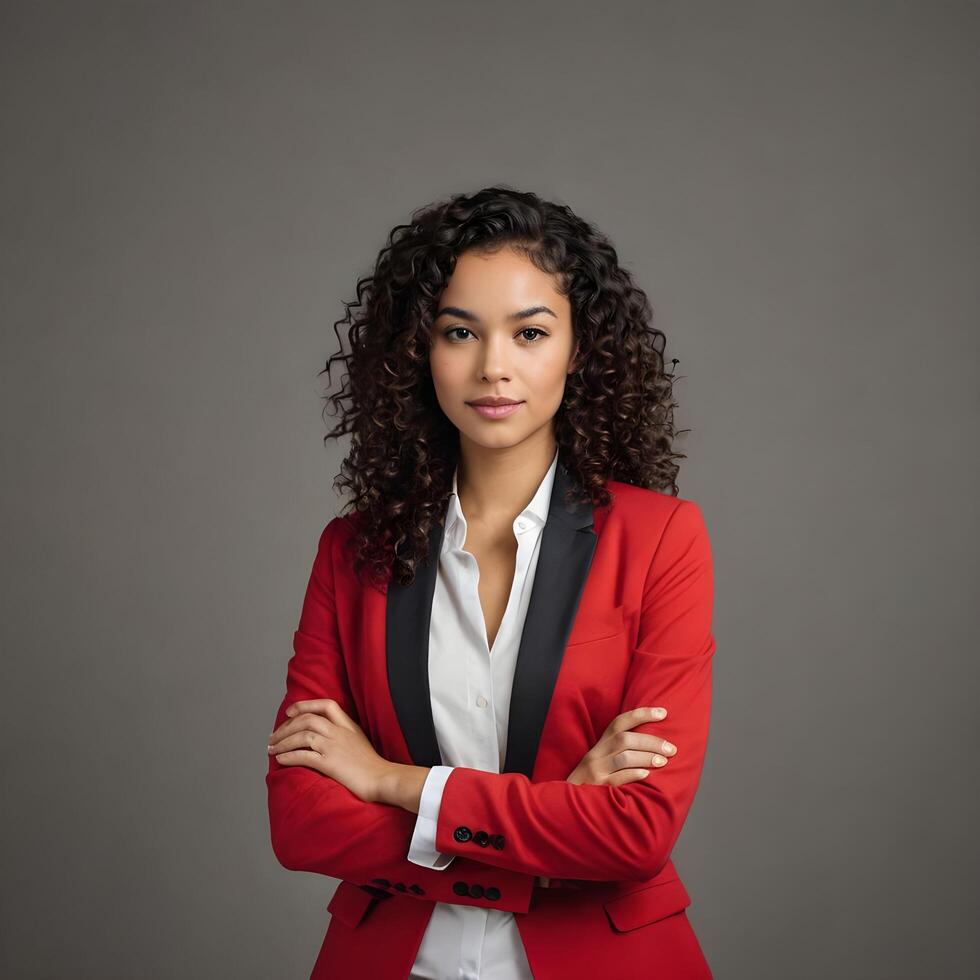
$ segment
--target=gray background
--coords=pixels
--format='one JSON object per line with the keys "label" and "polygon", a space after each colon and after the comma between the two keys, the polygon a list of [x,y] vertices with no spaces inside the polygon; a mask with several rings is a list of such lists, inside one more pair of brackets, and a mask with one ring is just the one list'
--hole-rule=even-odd
{"label": "gray background", "polygon": [[456,3],[441,4],[183,3],[4,3],[2,7],[3,619],[2,974],[6,977],[307,977],[323,935],[334,880],[281,869],[268,842],[265,739],[284,689],[286,661],[319,531],[340,506],[330,487],[344,447],[323,447],[319,371],[334,346],[332,326],[394,224],[431,199],[501,181],[564,201],[607,231],[649,295],[679,370],[680,494],[702,504],[717,563],[715,698],[707,769],[674,858],[694,899],[689,914],[717,978],[963,978],[977,976],[977,516],[978,5],[974,3]]}

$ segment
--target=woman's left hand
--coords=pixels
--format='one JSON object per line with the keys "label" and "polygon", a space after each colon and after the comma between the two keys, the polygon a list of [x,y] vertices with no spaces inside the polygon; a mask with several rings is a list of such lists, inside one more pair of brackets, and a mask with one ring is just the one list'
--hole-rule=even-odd
{"label": "woman's left hand", "polygon": [[331,698],[295,702],[285,710],[290,719],[285,721],[270,735],[268,752],[282,765],[301,765],[315,770],[340,782],[361,799],[370,802],[378,801],[381,780],[392,770],[393,764],[379,756],[360,726]]}

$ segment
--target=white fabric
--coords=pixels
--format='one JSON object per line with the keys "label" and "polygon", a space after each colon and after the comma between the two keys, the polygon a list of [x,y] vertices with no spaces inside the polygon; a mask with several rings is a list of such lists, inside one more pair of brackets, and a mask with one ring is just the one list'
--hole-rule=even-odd
{"label": "white fabric", "polygon": [[[455,473],[448,507],[430,623],[428,671],[433,718],[443,765],[432,767],[424,784],[408,859],[417,864],[445,871],[455,858],[435,851],[435,834],[443,789],[454,765],[499,773],[506,758],[510,698],[518,650],[534,578],[542,532],[547,520],[558,457],[558,451],[530,503],[512,523],[518,546],[511,592],[492,649],[488,648],[486,629],[478,592],[479,569],[475,557],[464,549],[467,525],[459,503]],[[513,913],[496,909],[436,902],[412,970],[409,980],[534,980]]]}

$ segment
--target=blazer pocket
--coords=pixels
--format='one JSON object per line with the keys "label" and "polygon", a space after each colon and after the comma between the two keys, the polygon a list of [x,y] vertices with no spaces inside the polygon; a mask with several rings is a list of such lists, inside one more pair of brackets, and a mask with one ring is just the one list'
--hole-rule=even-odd
{"label": "blazer pocket", "polygon": [[373,906],[379,899],[355,884],[342,879],[327,906],[327,911],[335,918],[350,928],[356,928],[362,921],[369,908]]}
{"label": "blazer pocket", "polygon": [[596,612],[584,613],[576,617],[567,641],[566,646],[574,645],[617,636],[625,631],[625,626],[623,614],[623,605]]}
{"label": "blazer pocket", "polygon": [[638,890],[603,903],[605,911],[614,930],[624,932],[652,923],[684,909],[691,904],[691,900],[680,878]]}

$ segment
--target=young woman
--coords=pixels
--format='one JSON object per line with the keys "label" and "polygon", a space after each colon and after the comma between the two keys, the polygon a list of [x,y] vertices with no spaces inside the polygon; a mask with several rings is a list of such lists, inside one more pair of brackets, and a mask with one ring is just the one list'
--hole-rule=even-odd
{"label": "young woman", "polygon": [[422,208],[394,230],[346,315],[350,352],[332,356],[347,366],[346,384],[330,399],[343,415],[329,437],[351,434],[351,449],[334,486],[350,491],[348,513],[330,520],[320,536],[270,743],[267,781],[272,847],[283,866],[341,879],[312,978],[571,980],[594,976],[695,980],[712,976],[684,910],[691,901],[670,857],[700,780],[708,736],[713,652],[711,549],[700,507],[676,494],[672,386],[650,305],[603,235],[567,208],[503,186]]}

